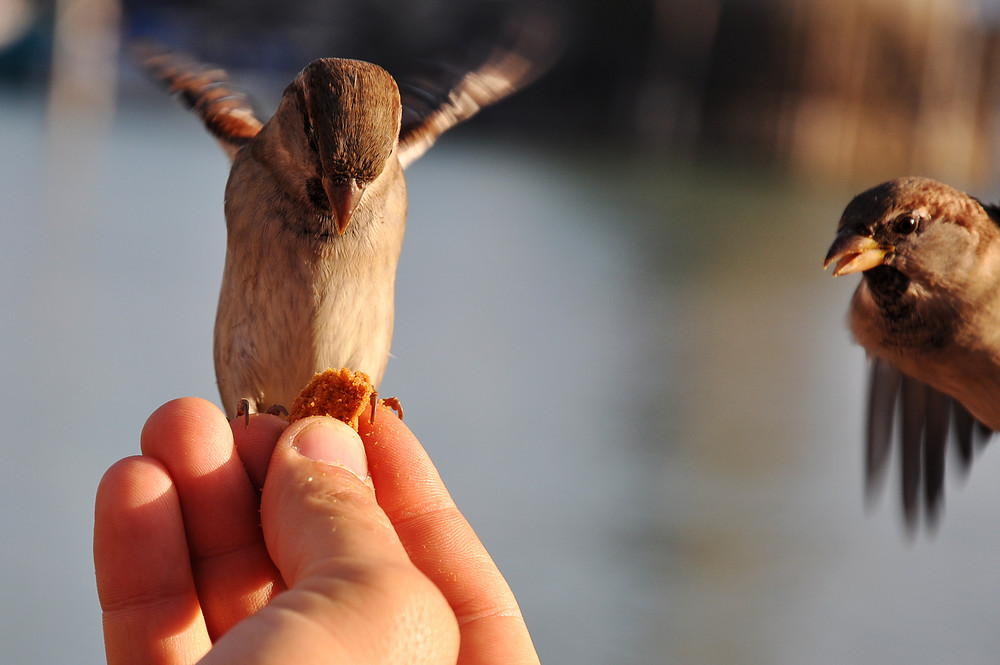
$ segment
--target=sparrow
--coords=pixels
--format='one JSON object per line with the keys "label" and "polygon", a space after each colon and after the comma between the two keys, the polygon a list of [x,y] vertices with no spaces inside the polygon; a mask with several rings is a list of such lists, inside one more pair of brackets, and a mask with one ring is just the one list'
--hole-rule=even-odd
{"label": "sparrow", "polygon": [[893,426],[897,404],[900,412],[901,486],[904,521],[911,530],[919,521],[919,498],[922,487],[926,522],[936,524],[943,499],[944,458],[950,429],[965,469],[970,464],[975,442],[984,443],[991,431],[1000,429],[1000,209],[943,183],[920,177],[907,177],[885,182],[856,196],[843,211],[834,240],[824,260],[824,268],[834,264],[833,276],[861,273],[863,277],[852,298],[848,318],[853,337],[865,349],[871,361],[866,454],[866,486],[871,497],[882,481],[892,444]]}
{"label": "sparrow", "polygon": [[381,382],[390,350],[394,318],[394,283],[405,230],[408,195],[403,171],[423,154],[442,133],[528,83],[541,73],[540,62],[516,47],[495,49],[477,69],[452,73],[445,83],[426,78],[417,84],[398,83],[383,67],[356,59],[322,58],[309,63],[285,89],[273,117],[263,122],[223,69],[210,67],[181,54],[144,46],[144,67],[197,114],[231,160],[224,205],[227,231],[226,257],[214,331],[214,363],[222,403],[231,417],[291,404],[301,388],[319,371],[342,367],[367,373],[376,387]]}

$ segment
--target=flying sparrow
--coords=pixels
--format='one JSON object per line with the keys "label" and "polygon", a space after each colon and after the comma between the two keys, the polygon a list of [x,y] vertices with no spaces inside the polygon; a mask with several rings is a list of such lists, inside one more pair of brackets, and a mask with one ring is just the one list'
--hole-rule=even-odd
{"label": "flying sparrow", "polygon": [[902,416],[900,438],[904,518],[911,528],[917,523],[922,476],[926,517],[932,524],[937,518],[942,498],[945,450],[950,421],[962,461],[970,462],[974,439],[984,440],[990,430],[1000,429],[1000,209],[942,183],[924,178],[911,177],[889,181],[857,195],[844,210],[835,240],[825,257],[824,268],[835,263],[834,276],[861,272],[863,276],[849,307],[849,325],[854,337],[872,359],[869,400],[866,483],[870,493],[881,481],[891,444],[897,402]]}
{"label": "flying sparrow", "polygon": [[390,351],[394,316],[394,281],[405,229],[408,197],[403,172],[447,130],[519,88],[540,73],[540,63],[523,50],[498,48],[479,68],[453,76],[454,86],[426,80],[418,86],[400,85],[383,67],[356,60],[325,58],[309,63],[285,90],[274,116],[262,124],[245,96],[237,91],[224,72],[175,53],[145,51],[144,66],[198,114],[233,162],[225,193],[227,252],[215,327],[214,359],[223,406],[232,414],[257,412],[275,405],[288,405],[317,371],[343,367],[367,373],[376,387],[381,380]]}

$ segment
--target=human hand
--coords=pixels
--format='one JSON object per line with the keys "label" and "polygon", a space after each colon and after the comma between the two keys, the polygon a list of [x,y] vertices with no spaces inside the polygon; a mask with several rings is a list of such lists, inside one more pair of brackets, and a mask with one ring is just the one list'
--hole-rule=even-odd
{"label": "human hand", "polygon": [[360,437],[341,422],[313,417],[288,426],[283,419],[261,414],[230,425],[215,405],[192,398],[169,402],[151,415],[140,436],[143,455],[120,460],[107,471],[97,492],[94,552],[108,663],[260,663],[535,663],[539,662],[513,594],[485,549],[454,504],[427,455],[407,427],[386,409],[373,427],[363,416]]}

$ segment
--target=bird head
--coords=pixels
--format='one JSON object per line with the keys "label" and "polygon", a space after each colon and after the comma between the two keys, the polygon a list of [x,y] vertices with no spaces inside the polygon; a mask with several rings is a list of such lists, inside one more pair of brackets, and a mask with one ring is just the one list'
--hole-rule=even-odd
{"label": "bird head", "polygon": [[998,235],[998,226],[985,207],[976,199],[947,185],[926,178],[911,177],[888,181],[859,194],[848,204],[839,222],[837,235],[824,260],[824,269],[834,263],[834,276],[863,272],[867,278],[876,278],[893,271],[905,278],[930,288],[961,282],[975,265],[984,241]]}
{"label": "bird head", "polygon": [[826,256],[823,267],[835,264],[834,276],[862,272],[864,277],[852,301],[850,321],[854,337],[870,351],[876,346],[944,345],[954,334],[959,321],[981,312],[997,291],[1000,262],[1000,233],[996,208],[983,206],[978,200],[947,185],[924,178],[909,177],[886,182],[856,196],[845,209],[836,236]]}
{"label": "bird head", "polygon": [[298,99],[309,153],[315,167],[315,175],[307,186],[310,199],[322,212],[332,215],[339,235],[345,232],[367,186],[381,174],[398,141],[401,117],[401,105],[398,87],[392,76],[379,66],[362,61],[333,58],[315,60],[304,68],[290,86]]}

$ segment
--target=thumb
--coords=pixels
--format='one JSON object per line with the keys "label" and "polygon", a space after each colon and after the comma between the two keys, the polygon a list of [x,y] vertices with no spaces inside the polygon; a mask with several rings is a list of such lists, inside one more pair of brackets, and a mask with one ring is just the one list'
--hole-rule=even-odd
{"label": "thumb", "polygon": [[315,573],[315,564],[335,558],[344,561],[372,556],[372,550],[382,551],[381,559],[403,551],[390,522],[378,505],[368,475],[366,454],[361,439],[355,431],[341,421],[326,417],[311,417],[295,422],[281,435],[272,455],[261,497],[261,520],[268,552],[281,571],[289,587],[305,574]]}
{"label": "thumb", "polygon": [[455,616],[439,589],[411,563],[388,518],[378,505],[367,474],[365,450],[358,434],[343,423],[325,416],[299,420],[282,432],[271,458],[261,497],[261,523],[267,549],[288,587],[257,614],[238,624],[215,645],[207,662],[293,662],[303,664],[325,662],[365,662],[454,663],[457,657],[459,633]]}

